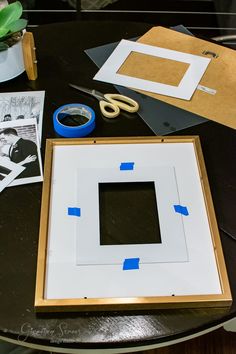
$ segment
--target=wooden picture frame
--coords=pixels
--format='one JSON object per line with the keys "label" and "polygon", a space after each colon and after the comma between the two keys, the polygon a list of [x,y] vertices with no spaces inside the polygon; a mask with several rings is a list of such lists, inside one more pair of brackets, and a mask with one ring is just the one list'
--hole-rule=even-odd
{"label": "wooden picture frame", "polygon": [[[35,311],[86,311],[148,309],[161,308],[230,306],[232,299],[209,185],[199,138],[195,136],[167,137],[90,138],[78,139],[47,139],[39,239],[35,299]],[[141,182],[154,182],[161,238],[161,242],[152,244],[110,245],[99,243],[99,232],[99,214],[100,190],[96,185],[103,183],[114,186],[118,182],[127,187],[126,183]],[[104,220],[110,220],[110,216]]]}

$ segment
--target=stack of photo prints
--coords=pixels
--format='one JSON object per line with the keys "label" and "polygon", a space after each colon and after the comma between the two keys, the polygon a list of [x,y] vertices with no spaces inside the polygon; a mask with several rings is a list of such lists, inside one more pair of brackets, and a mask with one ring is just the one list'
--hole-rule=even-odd
{"label": "stack of photo prints", "polygon": [[42,181],[43,180],[42,167],[40,148],[42,129],[43,110],[45,91],[35,91],[33,92],[0,93],[0,192],[6,187]]}

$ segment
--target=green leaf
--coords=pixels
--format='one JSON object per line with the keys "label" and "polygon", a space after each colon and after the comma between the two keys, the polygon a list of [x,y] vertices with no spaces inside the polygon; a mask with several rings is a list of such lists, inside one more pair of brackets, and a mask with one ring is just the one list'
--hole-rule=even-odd
{"label": "green leaf", "polygon": [[27,25],[27,20],[23,19],[19,19],[15,21],[10,23],[8,26],[8,28],[11,34],[17,32],[18,32],[24,29]]}
{"label": "green leaf", "polygon": [[3,42],[0,42],[0,51],[3,51],[9,48],[7,44]]}
{"label": "green leaf", "polygon": [[9,29],[4,27],[0,27],[0,38],[4,37],[9,31]]}
{"label": "green leaf", "polygon": [[18,1],[8,5],[0,10],[0,28],[3,27],[8,27],[9,24],[17,20],[21,17],[23,9],[21,3]]}

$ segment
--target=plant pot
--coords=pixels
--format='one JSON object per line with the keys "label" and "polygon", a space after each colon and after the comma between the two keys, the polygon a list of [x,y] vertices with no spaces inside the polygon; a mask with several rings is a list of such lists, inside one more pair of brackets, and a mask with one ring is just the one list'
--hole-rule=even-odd
{"label": "plant pot", "polygon": [[25,71],[22,46],[22,40],[21,40],[15,44],[11,47],[6,50],[0,52],[0,82],[3,82],[12,79],[16,77]]}

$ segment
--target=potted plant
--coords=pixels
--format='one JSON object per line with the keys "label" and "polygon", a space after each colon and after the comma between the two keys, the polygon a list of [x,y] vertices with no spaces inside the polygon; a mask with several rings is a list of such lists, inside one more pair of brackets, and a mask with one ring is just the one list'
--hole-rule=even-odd
{"label": "potted plant", "polygon": [[22,41],[23,31],[27,24],[27,20],[21,18],[23,10],[21,3],[18,1],[10,4],[6,1],[0,0],[0,82],[6,81],[15,77],[22,73],[25,69],[24,64],[22,46],[21,39]]}

